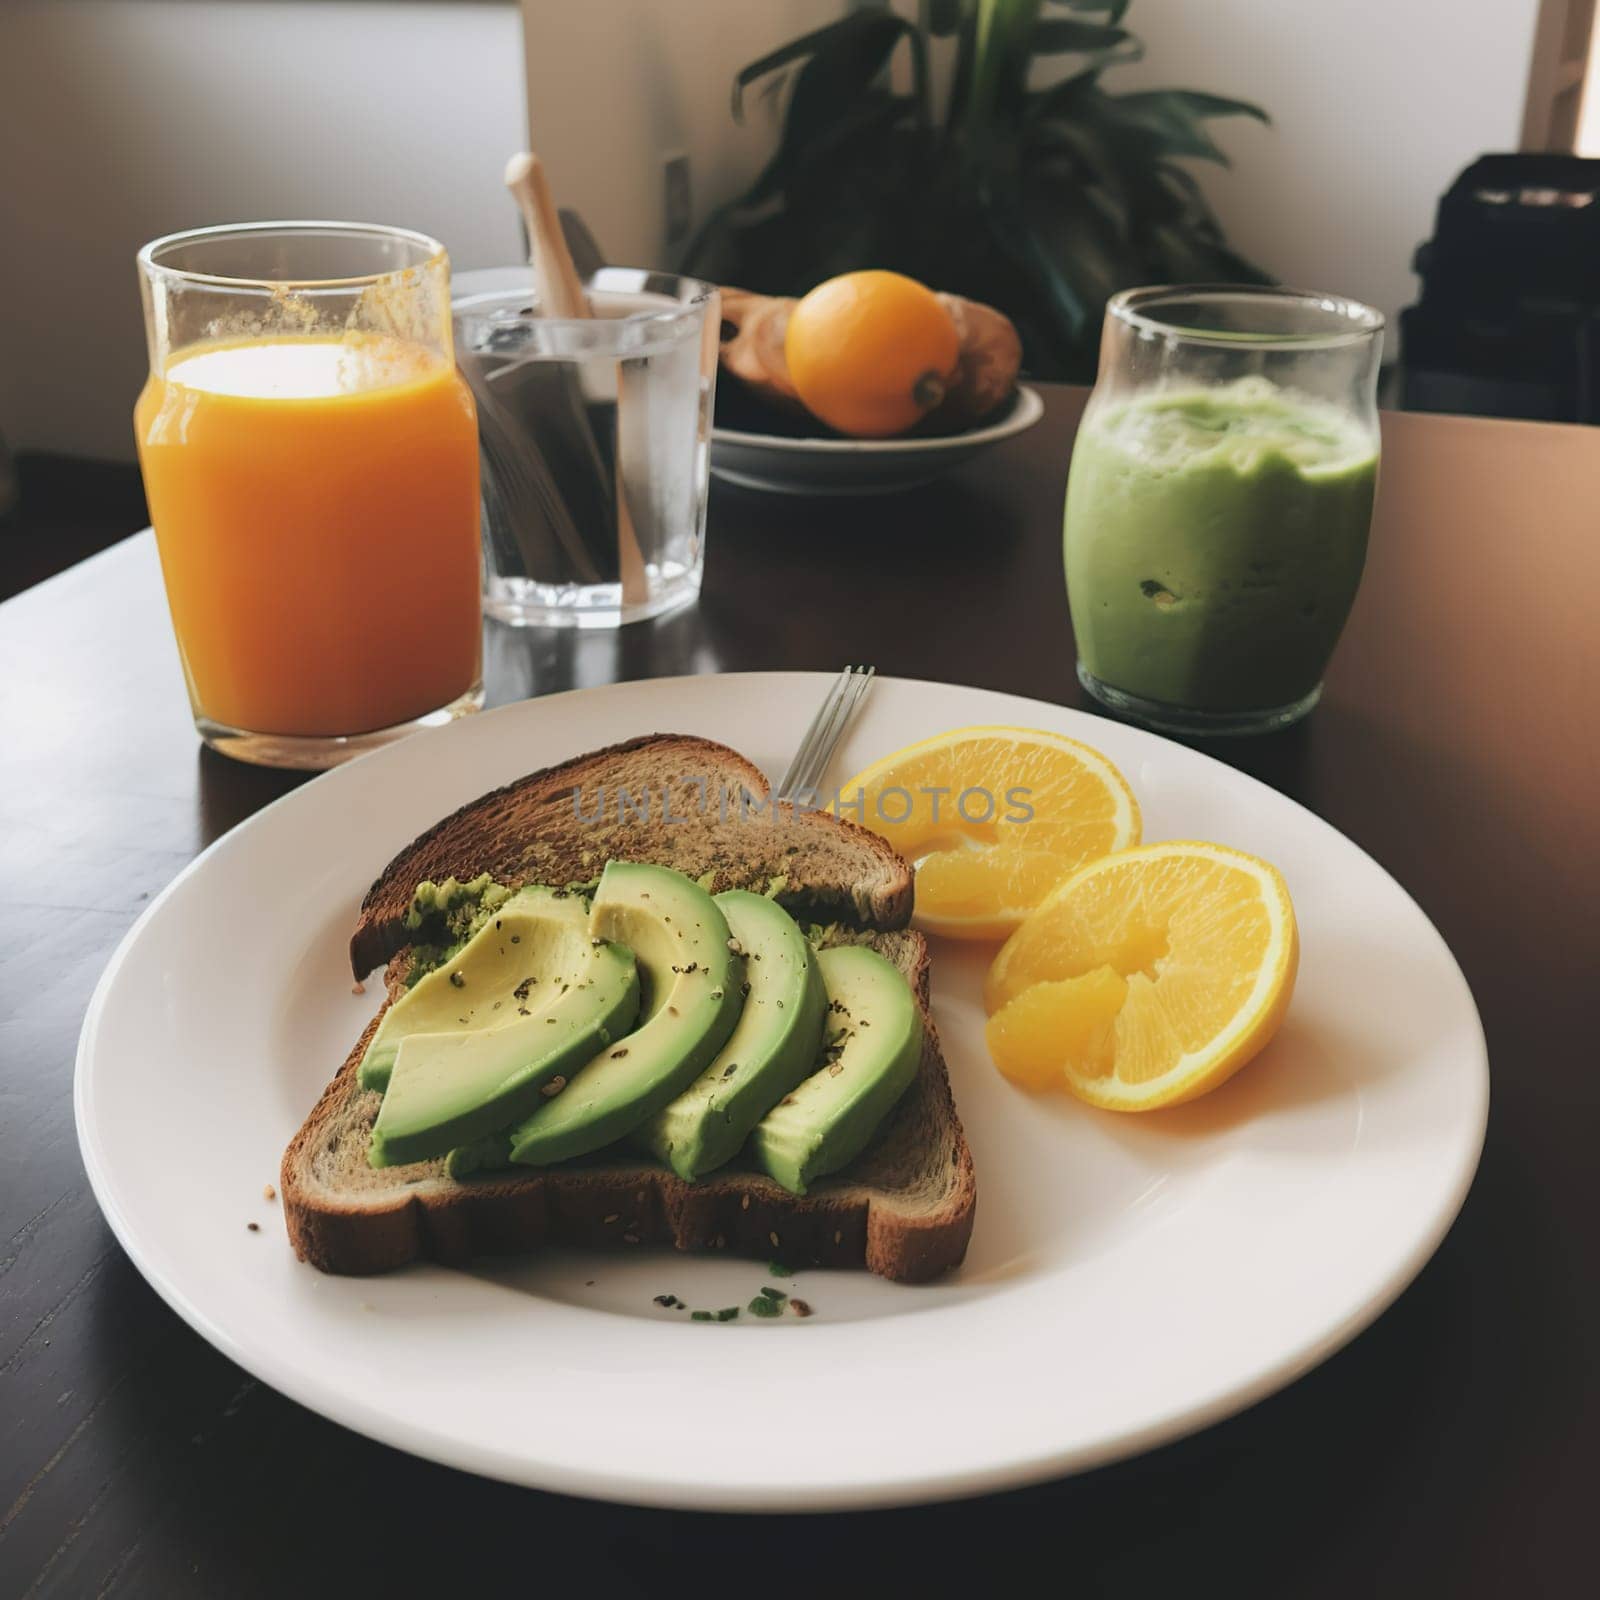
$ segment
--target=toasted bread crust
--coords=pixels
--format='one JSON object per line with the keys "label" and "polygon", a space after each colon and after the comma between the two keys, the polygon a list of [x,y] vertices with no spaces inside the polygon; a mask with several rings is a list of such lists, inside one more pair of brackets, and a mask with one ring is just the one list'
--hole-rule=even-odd
{"label": "toasted bread crust", "polygon": [[[688,735],[652,734],[631,739],[526,775],[465,805],[423,833],[391,860],[364,898],[350,946],[351,968],[360,979],[408,943],[405,916],[418,882],[471,878],[485,872],[514,888],[533,881],[580,882],[592,876],[594,857],[646,860],[719,873],[714,888],[765,887],[772,878],[792,877],[776,900],[802,918],[886,929],[905,927],[912,912],[913,878],[909,866],[883,839],[849,820],[776,802],[778,822],[692,829],[623,825],[586,835],[569,802],[590,787],[613,788],[637,773],[646,781],[658,765],[678,779],[713,776],[729,791],[742,787],[756,800],[767,801],[771,790],[759,768],[725,745]],[[789,869],[810,854],[827,854],[832,871],[810,878]],[[725,849],[707,848],[718,839]]]}
{"label": "toasted bread crust", "polygon": [[[360,1275],[384,1272],[421,1259],[455,1264],[478,1256],[523,1252],[548,1244],[628,1250],[670,1245],[682,1250],[721,1251],[802,1266],[860,1267],[899,1282],[926,1282],[961,1263],[976,1216],[976,1182],[972,1158],[958,1120],[936,1033],[927,1012],[929,977],[926,944],[916,934],[902,934],[912,953],[905,966],[925,1019],[925,1048],[917,1082],[873,1143],[892,1141],[901,1118],[937,1126],[950,1154],[940,1204],[917,1211],[896,1205],[893,1191],[851,1179],[851,1169],[821,1182],[804,1198],[789,1194],[763,1174],[732,1170],[692,1184],[653,1164],[628,1158],[546,1171],[486,1175],[459,1182],[437,1177],[435,1164],[418,1164],[421,1176],[389,1193],[330,1193],[313,1178],[314,1163],[361,1095],[356,1069],[379,1018],[374,1018],[284,1154],[280,1184],[289,1238],[299,1257],[326,1272]],[[403,957],[390,966],[391,1001],[401,987]]]}

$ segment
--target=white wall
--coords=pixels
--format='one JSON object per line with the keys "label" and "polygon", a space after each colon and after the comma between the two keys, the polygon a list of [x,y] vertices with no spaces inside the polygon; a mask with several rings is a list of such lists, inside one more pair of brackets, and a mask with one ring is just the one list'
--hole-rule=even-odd
{"label": "white wall", "polygon": [[1234,245],[1286,282],[1363,299],[1393,316],[1416,297],[1417,281],[1408,268],[1415,246],[1432,233],[1437,200],[1459,170],[1481,153],[1517,149],[1539,0],[1237,0],[1137,0],[1127,21],[1148,45],[1146,59],[1107,78],[1111,89],[1172,85],[1254,100],[1275,118],[1272,129],[1243,118],[1214,122],[1213,133],[1235,163],[1230,171],[1195,165]]}
{"label": "white wall", "polygon": [[500,181],[505,159],[524,139],[521,26],[513,3],[373,3],[369,0],[0,0],[0,429],[14,447],[131,458],[131,409],[146,367],[134,253],[150,237],[189,226],[287,216],[333,217],[411,225],[444,240],[458,268],[511,260],[521,235]]}
{"label": "white wall", "polygon": [[670,264],[676,252],[666,246],[661,153],[680,150],[689,155],[696,220],[752,178],[772,147],[774,105],[748,96],[746,125],[735,126],[730,111],[731,84],[738,70],[788,40],[830,21],[846,8],[840,0],[523,0],[530,143],[542,156],[561,204],[578,208],[611,261],[639,265]]}

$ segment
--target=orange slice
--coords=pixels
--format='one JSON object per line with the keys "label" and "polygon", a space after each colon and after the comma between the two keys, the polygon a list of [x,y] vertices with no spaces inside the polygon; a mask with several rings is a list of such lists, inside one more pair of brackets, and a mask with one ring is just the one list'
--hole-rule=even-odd
{"label": "orange slice", "polygon": [[1130,849],[1090,863],[1066,879],[1022,924],[999,952],[986,981],[987,1043],[1000,1071],[1030,1088],[1060,1086],[1100,1108],[1147,1111],[1197,1097],[1222,1083],[1260,1051],[1276,1033],[1290,1002],[1298,963],[1298,934],[1292,903],[1281,874],[1267,862],[1216,844],[1175,842]]}
{"label": "orange slice", "polygon": [[838,814],[868,826],[917,864],[915,924],[929,932],[966,939],[1002,939],[1063,880],[1084,863],[1139,842],[1140,811],[1128,783],[1106,757],[1085,744],[1048,731],[1010,726],[976,726],[956,729],[898,750],[861,772],[839,790]]}

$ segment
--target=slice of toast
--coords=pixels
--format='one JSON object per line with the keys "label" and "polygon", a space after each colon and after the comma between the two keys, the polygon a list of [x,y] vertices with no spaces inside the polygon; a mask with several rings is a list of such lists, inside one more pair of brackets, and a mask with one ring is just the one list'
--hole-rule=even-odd
{"label": "slice of toast", "polygon": [[516,780],[458,810],[414,841],[389,863],[366,895],[351,942],[351,966],[359,979],[378,967],[412,940],[404,921],[419,882],[472,879],[484,873],[513,889],[533,882],[560,886],[591,881],[609,858],[654,862],[704,881],[712,894],[736,887],[768,893],[801,920],[882,929],[901,928],[910,921],[913,893],[912,869],[883,839],[854,823],[773,800],[761,771],[727,746],[688,735],[654,734],[611,746]]}
{"label": "slice of toast", "polygon": [[[284,1154],[280,1186],[290,1240],[299,1256],[325,1272],[375,1274],[421,1259],[458,1263],[476,1256],[523,1252],[545,1244],[632,1249],[669,1245],[685,1250],[721,1251],[802,1266],[859,1267],[904,1283],[929,1280],[960,1263],[972,1231],[976,1201],[975,1173],[928,1008],[929,965],[926,941],[914,931],[854,931],[836,927],[825,942],[868,943],[905,973],[924,1015],[925,1045],[917,1077],[860,1157],[798,1198],[739,1162],[690,1184],[659,1165],[616,1148],[559,1168],[487,1173],[455,1181],[440,1160],[373,1170],[366,1157],[380,1095],[360,1089],[356,1068],[379,1019],[374,1019]],[[388,966],[389,1004],[403,991],[407,957],[402,953]]]}

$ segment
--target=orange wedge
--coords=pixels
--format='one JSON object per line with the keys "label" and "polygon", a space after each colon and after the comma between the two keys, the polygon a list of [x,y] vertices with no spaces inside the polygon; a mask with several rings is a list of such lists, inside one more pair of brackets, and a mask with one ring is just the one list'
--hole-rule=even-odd
{"label": "orange wedge", "polygon": [[1030,1088],[1061,1086],[1098,1107],[1128,1111],[1150,1110],[1192,1099],[1224,1082],[1270,1042],[1288,1008],[1298,964],[1298,932],[1289,892],[1278,869],[1252,856],[1215,844],[1179,842],[1142,846],[1089,863],[1055,889],[1003,945],[986,980],[987,1044],[1000,1071]]}
{"label": "orange wedge", "polygon": [[1128,783],[1108,759],[1084,743],[1043,730],[1006,726],[977,726],[956,729],[901,749],[865,769],[840,789],[838,813],[879,833],[917,865],[915,923],[925,931],[965,939],[1003,939],[1063,880],[1085,863],[1139,842],[1140,811]]}

